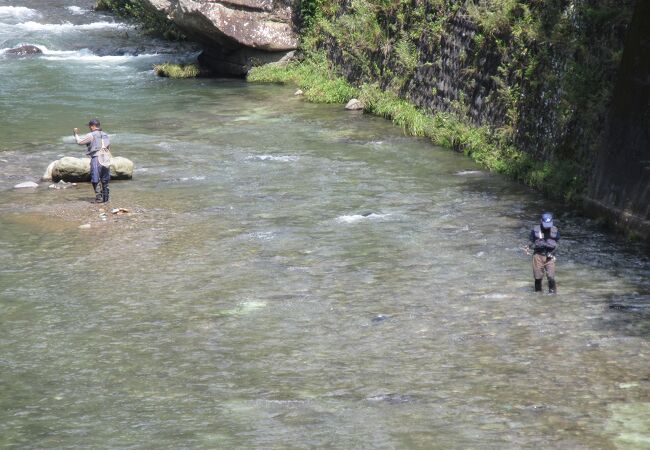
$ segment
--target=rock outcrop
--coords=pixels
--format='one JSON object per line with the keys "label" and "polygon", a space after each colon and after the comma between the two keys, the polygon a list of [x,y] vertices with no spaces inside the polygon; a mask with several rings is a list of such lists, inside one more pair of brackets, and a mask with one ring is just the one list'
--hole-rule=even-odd
{"label": "rock outcrop", "polygon": [[293,13],[290,0],[142,0],[146,5],[164,14],[191,38],[203,44],[205,49],[200,59],[202,64],[216,74],[236,76],[244,76],[252,66],[257,64],[278,61],[287,53],[297,48],[299,39],[293,23]]}
{"label": "rock outcrop", "polygon": [[[90,181],[90,158],[64,157],[51,163],[47,168],[42,178],[43,181],[52,181],[57,182],[62,180],[68,182],[85,182]],[[110,170],[112,179],[121,180],[132,179],[134,165],[132,161],[126,158],[120,157],[113,157]]]}

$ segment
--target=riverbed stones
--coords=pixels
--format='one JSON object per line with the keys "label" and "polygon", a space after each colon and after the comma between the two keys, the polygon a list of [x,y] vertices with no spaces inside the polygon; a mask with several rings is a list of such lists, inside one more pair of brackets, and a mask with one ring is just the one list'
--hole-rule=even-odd
{"label": "riverbed stones", "polygon": [[[64,157],[51,163],[46,170],[42,178],[43,181],[51,181],[58,182],[62,180],[66,182],[79,182],[90,181],[90,158]],[[134,165],[132,161],[123,157],[116,156],[112,158],[112,164],[110,169],[111,175],[111,179],[120,180],[125,180],[132,179]]]}

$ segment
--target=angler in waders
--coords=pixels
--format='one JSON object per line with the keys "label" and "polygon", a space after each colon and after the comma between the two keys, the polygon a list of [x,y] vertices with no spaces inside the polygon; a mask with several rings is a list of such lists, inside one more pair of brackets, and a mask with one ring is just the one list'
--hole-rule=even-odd
{"label": "angler in waders", "polygon": [[555,254],[557,247],[557,242],[560,237],[558,229],[553,225],[553,217],[551,213],[544,213],[541,218],[540,224],[533,227],[531,231],[530,237],[533,254],[533,259],[532,263],[535,287],[536,292],[542,291],[542,281],[545,272],[548,282],[548,287],[549,293],[556,293],[555,268]]}
{"label": "angler in waders", "polygon": [[78,128],[73,129],[74,136],[77,144],[87,146],[86,155],[91,158],[90,165],[90,171],[91,181],[95,195],[94,203],[104,203],[109,201],[109,194],[110,168],[102,166],[98,161],[97,153],[103,145],[110,149],[110,142],[108,134],[101,130],[99,119],[91,119],[88,124],[90,132],[81,139]]}

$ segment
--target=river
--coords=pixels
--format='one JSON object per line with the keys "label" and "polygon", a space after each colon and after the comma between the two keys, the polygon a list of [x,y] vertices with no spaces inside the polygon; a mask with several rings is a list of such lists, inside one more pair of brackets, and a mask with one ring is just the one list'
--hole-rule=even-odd
{"label": "river", "polygon": [[[169,80],[154,76],[152,64],[167,61],[193,61],[197,49],[155,40],[106,14],[96,13],[88,0],[0,1],[0,448],[423,449],[650,448],[650,261],[641,250],[563,206],[552,203],[524,187],[484,171],[463,156],[404,135],[386,120],[343,110],[341,105],[312,105],[293,95],[295,88],[220,79]],[[134,180],[111,182],[111,206],[94,205],[89,184],[57,189],[42,181],[37,189],[13,189],[18,182],[38,181],[50,162],[63,156],[81,156],[83,149],[72,142],[71,130],[98,116],[112,139],[113,153],[135,161]],[[553,211],[562,236],[558,260],[558,295],[533,294],[530,258],[521,249],[542,212]],[[24,58],[10,57],[5,51],[21,44],[36,44],[44,53]]]}

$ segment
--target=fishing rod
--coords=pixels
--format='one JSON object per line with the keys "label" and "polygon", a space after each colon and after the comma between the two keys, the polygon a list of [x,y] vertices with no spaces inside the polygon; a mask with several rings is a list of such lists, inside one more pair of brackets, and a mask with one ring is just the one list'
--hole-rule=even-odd
{"label": "fishing rod", "polygon": [[[546,255],[547,260],[544,264],[544,267],[557,259],[555,255],[553,254],[550,254]],[[530,245],[526,245],[521,247],[524,252],[525,252],[527,256],[531,256],[532,255]]]}

